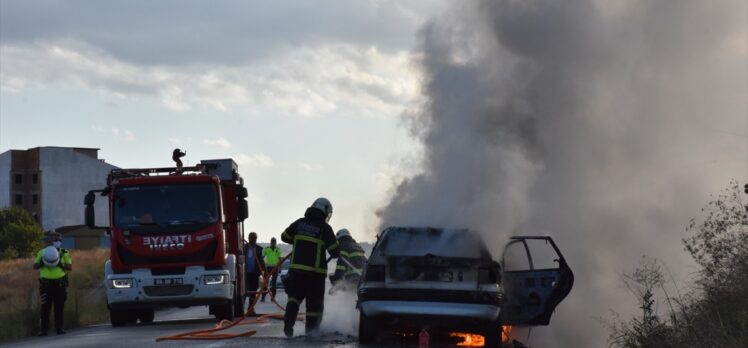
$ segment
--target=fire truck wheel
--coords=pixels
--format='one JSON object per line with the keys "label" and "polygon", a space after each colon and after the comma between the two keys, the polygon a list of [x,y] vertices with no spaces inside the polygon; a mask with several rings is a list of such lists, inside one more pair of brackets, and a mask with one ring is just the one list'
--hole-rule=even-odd
{"label": "fire truck wheel", "polygon": [[214,307],[214,315],[218,321],[225,320],[234,321],[234,301],[232,300],[227,303],[223,305],[219,305]]}
{"label": "fire truck wheel", "polygon": [[240,316],[244,314],[244,309],[245,301],[244,296],[241,296],[240,291],[237,286],[236,288],[235,286],[235,293],[233,302],[234,304],[234,312],[235,316]]}
{"label": "fire truck wheel", "polygon": [[358,334],[359,343],[364,344],[369,344],[374,343],[377,334],[377,330],[376,323],[374,319],[366,316],[363,312],[360,312],[359,327],[359,336]]}
{"label": "fire truck wheel", "polygon": [[151,309],[143,309],[139,311],[138,318],[139,318],[141,323],[152,323],[154,319],[154,309],[150,308]]}
{"label": "fire truck wheel", "polygon": [[137,323],[139,311],[134,311],[130,310],[132,311],[125,311],[125,315],[126,317],[127,323],[132,324],[133,324]]}
{"label": "fire truck wheel", "polygon": [[114,327],[120,327],[126,325],[127,321],[127,319],[126,312],[119,310],[110,310],[110,318],[111,326]]}

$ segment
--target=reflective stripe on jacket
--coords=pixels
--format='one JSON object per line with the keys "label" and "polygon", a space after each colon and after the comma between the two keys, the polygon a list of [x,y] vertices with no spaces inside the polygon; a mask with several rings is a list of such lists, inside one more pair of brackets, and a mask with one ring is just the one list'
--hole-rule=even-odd
{"label": "reflective stripe on jacket", "polygon": [[327,264],[326,251],[336,258],[339,254],[339,247],[332,228],[325,221],[325,215],[319,210],[315,208],[308,208],[305,213],[305,217],[298,220],[291,224],[282,234],[281,239],[285,242],[293,245],[293,255],[291,259],[290,269],[314,273],[323,275],[327,275]]}
{"label": "reflective stripe on jacket", "polygon": [[342,236],[339,240],[341,250],[340,251],[340,257],[337,262],[336,268],[335,277],[339,279],[353,277],[359,277],[366,263],[366,258],[365,253],[361,246],[350,236]]}

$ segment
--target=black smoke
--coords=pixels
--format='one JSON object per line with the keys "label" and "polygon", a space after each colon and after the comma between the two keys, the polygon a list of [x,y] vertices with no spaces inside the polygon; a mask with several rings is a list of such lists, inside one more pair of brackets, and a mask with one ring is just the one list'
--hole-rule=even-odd
{"label": "black smoke", "polygon": [[482,231],[496,258],[506,237],[512,234],[550,234],[560,245],[577,276],[575,287],[552,319],[550,327],[536,330],[529,343],[544,347],[604,347],[607,334],[598,321],[612,309],[627,315],[636,311],[636,304],[618,280],[646,254],[664,261],[680,281],[694,271],[680,241],[689,218],[697,216],[708,195],[726,186],[730,178],[746,179],[748,133],[747,6],[744,1],[663,0],[622,1],[490,0],[455,4],[448,15],[433,20],[420,31],[419,63],[423,78],[421,105],[405,116],[411,133],[424,146],[420,173],[397,183],[389,202],[379,210],[380,228],[393,225],[465,227]]}

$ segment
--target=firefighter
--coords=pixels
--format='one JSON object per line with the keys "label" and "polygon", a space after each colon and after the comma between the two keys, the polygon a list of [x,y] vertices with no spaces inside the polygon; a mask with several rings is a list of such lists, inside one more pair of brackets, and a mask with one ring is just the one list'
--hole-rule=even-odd
{"label": "firefighter", "polygon": [[344,290],[349,290],[356,289],[359,280],[367,260],[363,249],[355,240],[347,229],[341,229],[336,233],[336,237],[340,245],[340,256],[338,259],[335,272],[329,279],[334,286],[339,285]]}
{"label": "firefighter", "polygon": [[68,278],[66,272],[72,270],[72,262],[70,254],[68,250],[61,248],[62,238],[59,232],[51,231],[45,239],[45,243],[46,247],[38,251],[34,260],[33,269],[39,269],[40,285],[39,289],[41,308],[41,323],[39,336],[46,336],[49,328],[50,316],[51,309],[54,304],[55,327],[57,334],[65,334],[63,322],[64,305],[67,295]]}
{"label": "firefighter", "polygon": [[[262,251],[267,272],[271,272],[278,264],[281,256],[281,252],[279,248],[277,248],[277,241],[274,236],[271,240],[269,247],[263,248],[263,253]],[[270,277],[268,289],[272,292],[272,298],[276,297],[278,271]],[[266,293],[263,291],[261,301],[263,302],[265,301]]]}
{"label": "firefighter", "polygon": [[[265,264],[262,256],[263,252],[263,248],[256,244],[257,238],[257,234],[254,232],[250,232],[248,238],[248,243],[245,244],[245,264],[246,286],[246,292],[252,292],[252,302],[257,294],[256,293],[259,287],[259,279],[265,270]],[[254,310],[248,314],[253,314]]]}
{"label": "firefighter", "polygon": [[288,296],[284,321],[284,334],[288,337],[293,337],[293,327],[300,307],[300,303],[306,299],[306,313],[305,330],[307,334],[314,333],[321,323],[324,305],[325,280],[327,273],[327,262],[325,250],[335,259],[339,254],[339,244],[331,227],[328,223],[332,214],[332,204],[325,198],[317,198],[306,211],[303,217],[292,223],[282,234],[281,240],[293,246],[293,254],[288,273],[286,292]]}
{"label": "firefighter", "polygon": [[179,148],[175,148],[173,152],[172,158],[175,163],[176,161],[177,171],[177,172],[181,172],[182,170],[183,164],[180,158],[186,156],[186,152],[182,152]]}

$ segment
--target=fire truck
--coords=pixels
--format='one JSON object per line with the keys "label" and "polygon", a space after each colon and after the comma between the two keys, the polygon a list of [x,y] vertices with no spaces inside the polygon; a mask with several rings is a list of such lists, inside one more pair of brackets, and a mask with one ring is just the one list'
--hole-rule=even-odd
{"label": "fire truck", "polygon": [[[86,225],[92,228],[105,230],[110,239],[110,259],[105,262],[105,289],[112,327],[130,323],[154,321],[154,308],[208,305],[211,313],[218,319],[232,320],[243,313],[245,288],[243,248],[243,221],[248,217],[247,191],[232,159],[202,160],[197,166],[189,167],[126,169],[114,169],[109,173],[105,189],[88,191],[84,200]],[[96,226],[94,204],[97,195],[107,197],[109,219],[107,226]]]}

